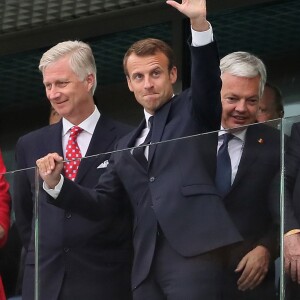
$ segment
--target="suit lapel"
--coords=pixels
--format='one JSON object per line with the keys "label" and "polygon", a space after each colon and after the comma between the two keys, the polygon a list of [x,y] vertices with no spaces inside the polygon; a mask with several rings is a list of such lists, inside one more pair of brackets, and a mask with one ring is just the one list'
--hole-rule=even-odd
{"label": "suit lapel", "polygon": [[235,187],[247,172],[249,168],[254,162],[257,158],[259,153],[260,152],[263,145],[259,142],[261,138],[259,135],[259,131],[256,126],[249,126],[246,134],[244,147],[241,159],[239,165],[237,173],[234,181],[232,187],[233,188]]}
{"label": "suit lapel", "polygon": [[[146,125],[145,123],[145,119],[143,119],[140,123],[137,128],[133,130],[131,134],[129,136],[126,144],[123,145],[124,148],[131,148],[135,146],[136,141],[140,136],[142,132]],[[145,170],[143,166],[133,157],[132,152],[133,151],[125,151],[124,155],[132,162],[136,164],[137,166],[143,170]]]}
{"label": "suit lapel", "polygon": [[140,136],[142,131],[145,127],[146,126],[145,121],[145,119],[143,119],[140,123],[137,128],[133,130],[131,134],[130,133],[128,140],[128,144],[124,147],[134,147],[135,145],[136,139]]}
{"label": "suit lapel", "polygon": [[[172,101],[168,101],[157,113],[155,113],[153,124],[152,138],[151,143],[155,143],[163,140],[162,139],[163,132],[165,128],[167,120],[171,106]],[[157,146],[155,144],[154,146],[150,146],[149,149],[148,165],[149,167],[151,163]]]}
{"label": "suit lapel", "polygon": [[[155,143],[161,141],[166,122],[168,117],[172,101],[168,101],[158,112],[156,112],[154,117],[152,134],[151,143]],[[142,131],[145,127],[145,120],[143,120],[136,129],[132,132],[131,136],[129,136],[128,140],[128,144],[124,146],[126,147],[134,147],[136,140],[140,135]],[[156,148],[155,144],[154,146],[149,146],[148,165],[149,167],[152,161]],[[136,163],[138,165],[143,169],[144,169],[141,165],[141,164],[137,162],[137,160],[133,158],[133,157],[129,151],[126,153],[132,157],[129,159],[133,159]]]}
{"label": "suit lapel", "polygon": [[62,121],[59,122],[48,127],[47,128],[47,132],[45,132],[44,137],[45,137],[43,141],[43,149],[45,149],[45,153],[51,153],[56,152],[60,155],[63,156],[62,142]]}
{"label": "suit lapel", "polygon": [[[111,145],[115,142],[117,137],[114,131],[114,127],[108,120],[105,116],[101,115],[100,119],[98,121],[93,134],[85,156],[88,158],[83,158],[79,166],[78,172],[75,181],[79,182],[92,167],[94,164],[96,169],[96,164],[100,165],[100,162],[104,161],[104,153],[111,149]],[[90,159],[89,156],[93,156]]]}

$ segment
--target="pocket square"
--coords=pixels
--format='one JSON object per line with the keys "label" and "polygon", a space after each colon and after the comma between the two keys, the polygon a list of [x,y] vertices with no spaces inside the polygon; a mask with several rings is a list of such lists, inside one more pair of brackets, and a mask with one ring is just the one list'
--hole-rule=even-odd
{"label": "pocket square", "polygon": [[109,163],[109,162],[110,161],[106,160],[100,164],[97,168],[97,169],[102,168],[106,168]]}

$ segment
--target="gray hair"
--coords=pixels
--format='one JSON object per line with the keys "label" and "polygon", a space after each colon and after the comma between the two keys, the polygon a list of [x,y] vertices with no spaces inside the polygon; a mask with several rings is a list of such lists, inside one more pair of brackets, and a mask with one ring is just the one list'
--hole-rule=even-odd
{"label": "gray hair", "polygon": [[259,76],[260,77],[259,96],[261,98],[263,93],[266,81],[267,74],[266,73],[266,68],[264,64],[261,59],[250,53],[246,52],[238,51],[240,52],[234,52],[227,55],[221,59],[220,64],[221,74],[228,73],[234,76],[252,78]]}
{"label": "gray hair", "polygon": [[39,64],[39,69],[42,73],[48,65],[59,60],[64,57],[69,56],[70,58],[69,60],[70,66],[73,71],[79,78],[82,82],[90,73],[94,75],[95,80],[94,84],[92,88],[92,93],[94,94],[97,84],[97,80],[96,75],[97,71],[94,57],[91,49],[89,45],[81,41],[74,40],[76,41],[67,41],[59,43],[51,48],[43,54]]}

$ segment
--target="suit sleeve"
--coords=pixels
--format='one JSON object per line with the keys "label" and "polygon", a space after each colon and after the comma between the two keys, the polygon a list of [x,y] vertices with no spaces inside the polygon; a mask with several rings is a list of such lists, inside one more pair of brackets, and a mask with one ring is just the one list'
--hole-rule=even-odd
{"label": "suit sleeve", "polygon": [[216,41],[204,46],[198,47],[190,46],[192,60],[191,79],[191,83],[193,107],[195,116],[203,129],[203,131],[214,131],[220,129],[221,117],[221,98],[220,100],[221,83],[219,63],[220,63]]}
{"label": "suit sleeve", "polygon": [[[5,231],[5,235],[4,236],[0,241],[0,247],[2,247],[5,243],[7,239],[9,227],[10,227],[10,202],[11,200],[9,190],[9,185],[4,176],[5,175],[0,175],[0,224],[4,230]],[[6,170],[2,156],[1,150],[0,152],[0,174],[2,174],[6,172]]]}
{"label": "suit sleeve", "polygon": [[[300,225],[295,215],[295,209],[293,199],[295,192],[295,186],[296,180],[300,175],[300,123],[298,123],[293,125],[292,129],[291,134],[287,148],[285,162],[285,203],[284,207],[285,211],[285,232],[289,231],[293,229],[300,229]],[[296,200],[299,201],[299,199]]]}
{"label": "suit sleeve", "polygon": [[48,195],[48,202],[56,206],[67,210],[71,209],[82,216],[92,220],[99,220],[99,218],[109,218],[118,214],[121,210],[126,210],[128,198],[126,196],[127,194],[113,167],[113,154],[106,171],[100,176],[99,183],[94,189],[86,188],[64,177],[64,182],[58,197],[54,199]]}
{"label": "suit sleeve", "polygon": [[266,228],[266,232],[264,236],[261,237],[258,241],[256,245],[258,246],[259,245],[266,247],[269,251],[271,257],[271,261],[275,260],[279,255],[279,244],[280,246],[279,239],[279,227],[277,224],[273,223],[274,224],[270,224],[269,228]]}

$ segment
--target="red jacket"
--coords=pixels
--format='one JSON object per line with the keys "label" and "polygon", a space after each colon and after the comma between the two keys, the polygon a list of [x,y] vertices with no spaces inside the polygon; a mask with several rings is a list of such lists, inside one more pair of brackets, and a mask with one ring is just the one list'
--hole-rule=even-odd
{"label": "red jacket", "polygon": [[[9,227],[10,227],[10,202],[11,200],[9,192],[9,185],[5,178],[3,174],[7,171],[6,170],[3,160],[1,150],[0,153],[0,225],[4,230],[5,234],[4,235],[0,240],[0,247],[2,247],[5,243],[7,239]],[[1,276],[0,278],[0,300],[6,300],[5,293],[2,283]]]}

